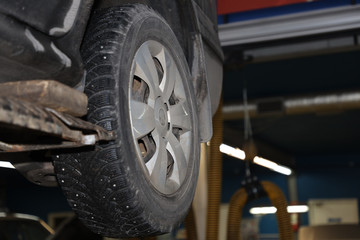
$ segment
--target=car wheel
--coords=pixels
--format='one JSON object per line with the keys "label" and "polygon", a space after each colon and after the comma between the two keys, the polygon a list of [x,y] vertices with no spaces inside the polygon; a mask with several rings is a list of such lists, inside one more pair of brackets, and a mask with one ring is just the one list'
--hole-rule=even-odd
{"label": "car wheel", "polygon": [[196,185],[199,166],[199,156],[200,146],[196,105],[189,69],[182,50],[175,35],[165,20],[149,7],[139,4],[97,10],[93,13],[82,47],[82,54],[87,74],[85,91],[89,98],[88,120],[116,133],[116,141],[96,145],[95,149],[85,150],[79,153],[62,154],[55,157],[54,163],[59,183],[72,207],[86,225],[95,232],[110,237],[134,237],[155,235],[171,231],[182,222],[191,204]]}

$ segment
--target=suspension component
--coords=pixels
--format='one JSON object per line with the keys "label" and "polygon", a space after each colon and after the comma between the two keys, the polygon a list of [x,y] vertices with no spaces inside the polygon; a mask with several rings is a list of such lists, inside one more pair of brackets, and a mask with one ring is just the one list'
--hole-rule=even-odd
{"label": "suspension component", "polygon": [[77,116],[86,114],[87,104],[87,99],[86,95],[65,85],[57,82],[56,81],[26,81],[23,86],[20,82],[8,84],[8,83],[0,84],[0,152],[17,152],[52,149],[71,148],[92,145],[99,141],[109,141],[115,138],[114,133],[110,132],[99,126],[85,121],[68,113],[73,113]]}

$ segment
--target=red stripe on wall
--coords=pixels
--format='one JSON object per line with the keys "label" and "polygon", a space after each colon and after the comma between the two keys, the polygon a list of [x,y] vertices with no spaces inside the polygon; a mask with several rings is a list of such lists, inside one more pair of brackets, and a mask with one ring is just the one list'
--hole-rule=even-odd
{"label": "red stripe on wall", "polygon": [[217,1],[218,9],[218,13],[219,15],[246,11],[260,9],[264,8],[275,7],[292,4],[297,3],[307,2],[307,0],[219,0]]}

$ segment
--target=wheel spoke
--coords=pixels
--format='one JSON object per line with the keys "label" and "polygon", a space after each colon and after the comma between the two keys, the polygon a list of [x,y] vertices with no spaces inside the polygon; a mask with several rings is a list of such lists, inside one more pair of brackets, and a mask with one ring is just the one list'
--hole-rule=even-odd
{"label": "wheel spoke", "polygon": [[180,185],[184,180],[186,175],[187,169],[187,163],[185,155],[181,145],[177,138],[171,133],[167,136],[167,138],[168,142],[166,147],[172,156],[174,160],[174,167],[171,179],[175,181]]}
{"label": "wheel spoke", "polygon": [[180,75],[178,71],[177,70],[175,63],[169,54],[163,49],[162,50],[156,57],[159,59],[164,71],[164,74],[163,79],[160,85],[160,88],[163,93],[163,97],[165,100],[169,100],[173,91],[175,86],[175,82],[180,79]]}
{"label": "wheel spoke", "polygon": [[189,110],[185,101],[182,101],[174,105],[170,106],[169,113],[170,122],[172,123],[174,127],[176,127],[180,128],[184,131],[188,131],[191,130],[191,119],[189,114]]}
{"label": "wheel spoke", "polygon": [[147,43],[144,43],[139,49],[135,57],[135,62],[136,62],[134,75],[135,75],[145,81],[149,87],[150,91],[149,97],[154,100],[158,97],[160,93],[159,84],[159,78],[154,61],[149,50],[148,45]]}
{"label": "wheel spoke", "polygon": [[133,131],[136,139],[143,137],[151,132],[155,127],[154,110],[148,105],[139,101],[131,100],[131,114],[133,127]]}
{"label": "wheel spoke", "polygon": [[165,140],[158,134],[156,130],[154,130],[153,133],[153,137],[156,145],[156,149],[155,153],[148,163],[146,165],[150,175],[151,180],[153,183],[160,191],[165,192],[166,188],[167,167],[168,161],[168,156],[166,148]]}

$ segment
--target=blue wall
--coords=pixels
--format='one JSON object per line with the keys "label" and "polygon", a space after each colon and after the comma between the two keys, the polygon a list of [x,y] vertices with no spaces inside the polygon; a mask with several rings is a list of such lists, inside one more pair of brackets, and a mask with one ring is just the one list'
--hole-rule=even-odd
{"label": "blue wall", "polygon": [[[359,188],[360,184],[360,155],[344,155],[340,156],[324,156],[300,157],[297,159],[298,171],[298,193],[299,201],[306,202],[310,199],[333,198],[355,198],[360,199],[360,192]],[[301,220],[304,225],[308,225],[308,217],[306,213]]]}
{"label": "blue wall", "polygon": [[[360,186],[360,155],[342,155],[340,156],[323,156],[301,157],[296,158],[297,181],[298,189],[298,199],[300,203],[307,203],[309,199],[334,198],[356,198],[360,199],[360,191],[358,186]],[[223,178],[222,203],[228,203],[232,195],[240,188],[244,173],[244,162],[224,155],[224,162],[223,166],[224,170]],[[288,192],[287,177],[281,174],[275,173],[260,167],[256,167],[255,172],[259,179],[271,181],[278,185],[283,191],[288,200]],[[261,234],[273,233],[277,233],[276,214],[260,216],[259,228]],[[249,213],[249,209],[254,206],[271,205],[267,199],[260,199],[249,203],[243,211],[243,217],[254,217]],[[300,219],[301,225],[308,225],[308,214],[300,214]]]}

